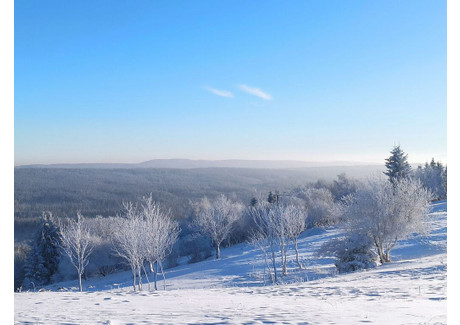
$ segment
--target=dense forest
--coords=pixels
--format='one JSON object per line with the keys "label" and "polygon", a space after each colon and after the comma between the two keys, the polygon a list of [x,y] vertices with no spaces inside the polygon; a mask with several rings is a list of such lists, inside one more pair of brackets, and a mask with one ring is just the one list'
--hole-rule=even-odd
{"label": "dense forest", "polygon": [[351,177],[363,178],[383,169],[383,166],[372,166],[314,167],[298,169],[282,169],[213,168],[181,169],[77,169],[55,168],[15,168],[15,221],[25,227],[27,223],[37,219],[43,211],[52,211],[55,216],[73,216],[77,210],[89,217],[102,216],[114,216],[120,211],[122,200],[134,200],[147,193],[151,193],[157,202],[172,210],[173,215],[180,219],[186,215],[190,200],[194,201],[204,196],[215,197],[220,194],[234,195],[239,200],[248,203],[254,192],[283,191],[322,179],[329,182],[342,172]]}

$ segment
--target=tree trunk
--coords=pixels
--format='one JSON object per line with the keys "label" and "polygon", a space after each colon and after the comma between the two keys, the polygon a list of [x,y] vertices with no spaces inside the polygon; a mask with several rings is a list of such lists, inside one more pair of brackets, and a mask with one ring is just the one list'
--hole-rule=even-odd
{"label": "tree trunk", "polygon": [[271,250],[273,270],[274,270],[274,282],[276,285],[277,281],[277,277],[276,262],[275,250],[272,243],[271,245],[270,243]]}
{"label": "tree trunk", "polygon": [[142,268],[144,272],[144,274],[146,277],[146,279],[148,283],[148,290],[151,291],[151,286],[149,278],[145,268],[143,264]]}
{"label": "tree trunk", "polygon": [[138,287],[139,291],[142,291],[142,279],[141,268],[142,267],[138,266],[138,271],[137,269],[138,275]]}
{"label": "tree trunk", "polygon": [[220,244],[216,244],[216,259],[220,259]]}
{"label": "tree trunk", "polygon": [[298,246],[297,239],[292,240],[294,241],[294,245],[296,256],[296,261],[298,265],[300,270],[304,269],[303,268],[302,263],[301,265],[299,257]]}
{"label": "tree trunk", "polygon": [[[269,274],[270,281],[273,285],[274,281],[273,275],[269,266],[267,255],[267,252],[265,251],[263,251],[264,255],[265,265],[266,266],[264,267],[268,270]],[[264,286],[265,284],[265,275],[264,277]],[[264,268],[264,273],[265,271],[265,269]]]}
{"label": "tree trunk", "polygon": [[282,273],[285,277],[287,274],[287,270],[286,253],[286,246],[284,242],[282,240],[280,243],[280,250],[282,266]]}
{"label": "tree trunk", "polygon": [[132,268],[133,282],[133,290],[136,291],[136,275],[135,270],[136,269]]}
{"label": "tree trunk", "polygon": [[391,262],[390,255],[390,249],[387,249],[386,253],[385,254],[385,262]]}
{"label": "tree trunk", "polygon": [[163,280],[164,289],[166,292],[166,285],[165,274],[163,269],[162,264],[161,262],[156,262],[160,265],[160,269],[162,274]]}
{"label": "tree trunk", "polygon": [[380,262],[380,263],[384,264],[386,262],[382,246],[376,242],[375,242],[377,249],[378,254]]}
{"label": "tree trunk", "polygon": [[82,272],[79,271],[78,273],[79,279],[79,286],[80,292],[84,291],[82,289]]}
{"label": "tree trunk", "polygon": [[155,266],[154,267],[154,289],[155,291],[159,290],[157,288],[157,264],[158,263],[154,262]]}
{"label": "tree trunk", "polygon": [[288,247],[288,243],[286,243],[286,245],[284,247],[284,275],[287,275],[287,259]]}

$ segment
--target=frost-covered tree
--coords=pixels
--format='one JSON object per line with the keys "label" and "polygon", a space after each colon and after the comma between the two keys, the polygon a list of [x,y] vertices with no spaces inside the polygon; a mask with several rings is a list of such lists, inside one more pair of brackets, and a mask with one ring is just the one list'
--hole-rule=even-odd
{"label": "frost-covered tree", "polygon": [[71,263],[76,269],[78,276],[80,293],[83,291],[82,282],[82,276],[85,271],[85,269],[89,262],[89,258],[94,248],[91,242],[91,235],[84,218],[79,211],[77,214],[77,220],[70,220],[67,224],[63,223],[60,224],[61,244],[62,249],[69,258]]}
{"label": "frost-covered tree", "polygon": [[[271,283],[273,284],[277,282],[274,274],[269,263],[270,256],[269,247],[269,238],[265,236],[265,234],[253,230],[248,238],[248,242],[255,247],[261,250],[263,254],[264,260],[264,276],[263,278],[265,286],[266,271],[268,271],[268,275]],[[274,269],[276,272],[276,265],[274,265]],[[254,206],[251,207],[254,208]]]}
{"label": "frost-covered tree", "polygon": [[265,200],[261,200],[259,199],[257,204],[253,206],[252,205],[247,208],[246,212],[254,223],[254,227],[253,232],[250,238],[251,243],[261,249],[264,255],[265,264],[268,271],[271,283],[274,284],[278,282],[276,260],[276,256],[278,249],[278,221],[275,214],[272,212],[273,206]]}
{"label": "frost-covered tree", "polygon": [[392,248],[401,240],[415,233],[423,233],[426,229],[427,225],[424,221],[428,214],[429,208],[429,203],[432,197],[431,193],[422,186],[419,181],[408,178],[402,178],[391,182],[387,180],[376,178],[378,179],[371,179],[358,190],[354,195],[347,198],[341,207],[341,212],[342,216],[348,223],[348,228],[353,231],[368,236],[373,242],[376,248],[381,263],[390,262],[390,253]]}
{"label": "frost-covered tree", "polygon": [[22,285],[25,276],[24,271],[24,264],[26,259],[29,254],[30,250],[30,246],[26,244],[22,243],[15,243],[14,248],[14,287],[15,291],[22,291]]}
{"label": "frost-covered tree", "polygon": [[383,174],[387,175],[392,183],[403,178],[410,177],[411,173],[411,167],[408,161],[408,155],[401,149],[399,145],[391,149],[391,154],[389,158],[385,159],[385,165],[387,170]]}
{"label": "frost-covered tree", "polygon": [[269,215],[271,226],[273,228],[271,232],[275,236],[280,252],[282,271],[282,275],[287,275],[287,259],[289,247],[289,241],[287,225],[287,217],[286,219],[287,211],[287,206],[282,204],[272,204],[269,211]]}
{"label": "frost-covered tree", "polygon": [[334,203],[334,199],[331,192],[325,188],[307,188],[299,195],[305,202],[307,208],[308,214],[309,227],[314,227],[330,225],[336,223],[335,216],[333,213]]}
{"label": "frost-covered tree", "polygon": [[331,187],[330,188],[331,193],[333,196],[335,201],[339,201],[340,200],[348,195],[353,194],[357,190],[359,186],[359,182],[357,180],[347,177],[346,173],[342,173],[338,175],[337,174],[337,179],[333,181],[333,183]]}
{"label": "frost-covered tree", "polygon": [[89,230],[91,234],[91,244],[93,247],[90,260],[85,270],[84,275],[94,275],[106,276],[111,273],[116,272],[122,262],[123,262],[120,257],[113,253],[113,235],[115,231],[118,231],[116,227],[117,224],[116,217],[107,217],[97,216],[94,218],[85,218],[84,224]]}
{"label": "frost-covered tree", "polygon": [[443,199],[447,198],[447,167],[444,167],[441,162],[435,162],[434,157],[430,163],[426,163],[423,168],[420,166],[415,170],[414,175],[415,178],[419,179],[423,186],[430,190],[433,194],[435,199]]}
{"label": "frost-covered tree", "polygon": [[223,241],[226,240],[233,228],[235,223],[241,216],[243,208],[241,204],[230,200],[225,195],[221,195],[213,201],[208,200],[206,197],[196,204],[195,205],[195,213],[194,224],[201,233],[211,238],[216,251],[216,259],[220,259],[220,248]]}
{"label": "frost-covered tree", "polygon": [[306,220],[306,212],[295,200],[281,199],[271,204],[264,200],[258,200],[258,204],[247,206],[246,213],[252,221],[254,226],[249,241],[263,252],[266,268],[269,272],[270,279],[272,283],[278,283],[277,266],[277,256],[279,252],[281,262],[281,268],[283,276],[287,274],[287,261],[290,241],[293,243],[296,253],[296,261],[300,269],[302,267],[300,262],[297,242],[300,235],[305,230]]}
{"label": "frost-covered tree", "polygon": [[150,265],[150,269],[154,274],[154,286],[157,291],[157,276],[158,266],[162,272],[164,289],[166,289],[165,275],[164,274],[162,263],[166,257],[171,253],[173,246],[177,240],[180,230],[178,223],[172,219],[171,213],[169,211],[163,212],[160,206],[153,199],[152,195],[141,197],[141,208],[140,210],[143,218],[144,226],[143,232],[145,256]]}
{"label": "frost-covered tree", "polygon": [[27,289],[34,288],[38,286],[49,284],[58,267],[60,255],[60,240],[59,229],[56,225],[51,212],[43,212],[39,229],[36,234],[24,266],[25,276],[23,287]]}
{"label": "frost-covered tree", "polygon": [[299,258],[298,243],[298,239],[306,227],[307,215],[305,210],[297,206],[293,205],[287,205],[283,207],[282,213],[285,220],[284,224],[286,229],[287,239],[291,240],[294,245],[295,252],[296,256],[296,262],[299,268],[302,269],[302,265]]}
{"label": "frost-covered tree", "polygon": [[180,229],[176,221],[172,219],[170,212],[164,212],[154,200],[151,194],[141,198],[139,204],[128,202],[123,203],[123,213],[122,217],[116,218],[117,228],[113,235],[113,243],[116,254],[127,262],[131,269],[133,278],[133,289],[136,290],[136,278],[138,279],[137,284],[137,289],[142,291],[142,271],[148,280],[150,289],[150,282],[144,266],[144,262],[148,262],[154,275],[155,285],[155,290],[157,289],[156,280],[159,267],[163,275],[163,281],[165,286],[165,277],[162,264],[167,255],[171,253],[172,248],[178,237]]}
{"label": "frost-covered tree", "polygon": [[[121,217],[114,219],[116,223],[116,230],[113,235],[113,245],[116,255],[122,258],[130,267],[133,279],[133,290],[136,291],[136,284],[138,289],[142,291],[142,278],[141,274],[146,251],[145,248],[145,239],[143,236],[144,228],[142,216],[138,211],[136,206],[131,202],[123,202],[123,212]],[[136,277],[139,281],[136,283]]]}

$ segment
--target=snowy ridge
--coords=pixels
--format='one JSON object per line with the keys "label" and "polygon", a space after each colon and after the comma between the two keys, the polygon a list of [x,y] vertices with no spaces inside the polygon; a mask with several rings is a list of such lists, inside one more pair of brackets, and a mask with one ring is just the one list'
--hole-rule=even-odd
{"label": "snowy ridge", "polygon": [[428,234],[401,242],[392,252],[393,262],[371,270],[337,275],[331,258],[318,258],[313,254],[324,242],[341,234],[341,229],[337,227],[308,230],[301,238],[299,245],[305,270],[298,271],[292,258],[288,276],[283,278],[285,285],[270,286],[263,283],[263,262],[259,250],[247,244],[240,244],[222,250],[222,259],[217,261],[212,258],[199,263],[182,265],[167,271],[167,291],[148,291],[145,283],[143,292],[133,292],[129,272],[118,273],[104,278],[93,278],[85,282],[86,292],[55,292],[60,288],[77,291],[76,281],[63,282],[49,287],[50,292],[15,293],[15,322],[19,324],[31,323],[69,323],[88,324],[163,323],[172,324],[183,323],[256,324],[263,323],[346,324],[368,323],[381,324],[443,324],[447,322],[446,283],[447,261],[446,247],[447,201],[433,203],[430,218],[431,229]]}

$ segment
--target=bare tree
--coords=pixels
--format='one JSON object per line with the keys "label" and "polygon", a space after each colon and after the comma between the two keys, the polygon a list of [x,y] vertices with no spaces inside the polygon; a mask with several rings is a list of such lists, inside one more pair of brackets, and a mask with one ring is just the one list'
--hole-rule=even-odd
{"label": "bare tree", "polygon": [[70,220],[68,224],[61,223],[60,229],[61,237],[61,246],[69,258],[71,263],[76,268],[78,275],[80,293],[83,290],[82,285],[82,276],[89,261],[89,257],[92,253],[93,247],[91,244],[91,235],[85,223],[84,217],[78,211],[77,216],[77,220]]}
{"label": "bare tree", "polygon": [[302,268],[299,258],[297,239],[305,229],[306,214],[305,210],[294,204],[288,200],[282,200],[277,203],[270,206],[269,217],[269,221],[272,235],[276,238],[280,252],[281,257],[282,273],[283,275],[287,275],[287,266],[290,240],[294,245],[296,253],[296,261],[299,267]]}
{"label": "bare tree", "polygon": [[291,205],[285,205],[282,210],[285,221],[285,225],[287,238],[293,242],[296,256],[296,263],[298,264],[299,270],[303,268],[299,258],[298,243],[298,239],[306,227],[306,222],[307,218],[306,211],[297,206]]}
{"label": "bare tree", "polygon": [[141,198],[141,211],[144,223],[144,240],[145,256],[150,265],[150,269],[154,274],[154,286],[157,291],[157,273],[158,265],[162,273],[164,288],[166,290],[165,274],[163,270],[162,261],[171,253],[173,245],[177,240],[180,230],[177,222],[173,220],[170,211],[163,212],[158,204],[152,199],[152,194]]}
{"label": "bare tree", "polygon": [[[276,262],[277,247],[278,241],[277,225],[278,221],[272,211],[272,205],[265,200],[259,199],[256,204],[248,207],[246,212],[252,220],[255,226],[254,231],[251,237],[251,242],[262,250],[272,284],[276,284],[278,282]],[[271,262],[271,268],[270,267],[267,261],[267,255]],[[273,274],[271,269],[273,269]]]}
{"label": "bare tree", "polygon": [[429,208],[429,203],[432,197],[431,193],[422,186],[419,181],[406,178],[396,179],[391,182],[387,180],[379,179],[371,179],[352,196],[347,198],[341,208],[342,215],[347,221],[351,232],[358,232],[367,235],[374,243],[381,263],[390,262],[390,252],[399,240],[403,239],[414,233],[420,233],[426,231],[426,224],[423,222],[428,214]]}
{"label": "bare tree", "polygon": [[274,237],[277,241],[280,252],[282,271],[282,275],[287,275],[287,258],[289,246],[289,241],[287,227],[287,221],[285,213],[286,211],[286,205],[280,204],[276,200],[275,204],[272,204],[269,211],[269,217],[270,225],[272,228],[271,232]]}
{"label": "bare tree", "polygon": [[222,243],[230,234],[236,221],[241,217],[242,205],[231,201],[225,195],[221,195],[213,201],[209,201],[205,196],[199,203],[195,205],[195,216],[194,223],[198,230],[212,239],[216,252],[216,259],[220,259],[220,247]]}
{"label": "bare tree", "polygon": [[269,253],[268,249],[269,245],[269,238],[265,236],[262,232],[253,231],[249,237],[248,242],[249,240],[249,243],[261,250],[263,254],[264,258],[264,286],[265,284],[265,270],[269,271],[268,272],[269,277],[270,281],[272,284],[276,283],[274,275],[269,264]]}
{"label": "bare tree", "polygon": [[113,246],[116,254],[127,262],[131,269],[133,278],[133,288],[136,292],[136,278],[138,279],[137,286],[139,290],[142,290],[142,278],[141,274],[144,258],[145,260],[145,244],[143,236],[144,228],[143,222],[141,214],[137,211],[137,207],[131,202],[123,202],[123,216],[115,219],[117,224],[117,229],[114,233],[113,238]]}

